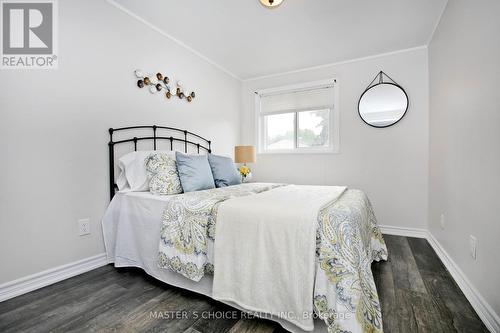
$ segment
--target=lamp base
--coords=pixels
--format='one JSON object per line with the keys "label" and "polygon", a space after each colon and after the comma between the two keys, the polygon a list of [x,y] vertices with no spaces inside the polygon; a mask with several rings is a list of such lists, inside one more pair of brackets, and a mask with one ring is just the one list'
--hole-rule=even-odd
{"label": "lamp base", "polygon": [[251,172],[245,177],[242,176],[242,183],[247,183],[251,182],[252,178],[252,174]]}

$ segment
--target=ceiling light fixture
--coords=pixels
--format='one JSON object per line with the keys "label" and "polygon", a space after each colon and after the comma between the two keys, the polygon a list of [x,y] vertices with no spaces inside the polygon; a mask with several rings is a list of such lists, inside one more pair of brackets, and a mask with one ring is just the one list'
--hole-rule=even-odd
{"label": "ceiling light fixture", "polygon": [[268,8],[274,8],[279,6],[283,1],[284,0],[260,0],[260,3],[264,6]]}

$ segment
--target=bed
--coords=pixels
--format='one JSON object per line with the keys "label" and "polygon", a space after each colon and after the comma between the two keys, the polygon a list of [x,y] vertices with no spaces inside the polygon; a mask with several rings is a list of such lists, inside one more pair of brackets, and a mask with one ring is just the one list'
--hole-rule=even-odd
{"label": "bed", "polygon": [[[103,218],[102,225],[108,261],[119,267],[138,267],[160,281],[209,296],[253,315],[277,321],[286,329],[293,332],[345,332],[382,332],[382,321],[379,301],[370,266],[372,261],[387,260],[387,251],[368,198],[362,191],[343,187],[309,187],[283,184],[253,183],[175,195],[154,195],[148,192],[116,192],[115,171],[116,144],[133,144],[134,150],[138,150],[138,142],[149,140],[156,151],[159,140],[165,140],[169,150],[193,148],[195,153],[211,152],[211,142],[194,133],[169,127],[151,126],[136,126],[110,130],[110,182],[111,202]],[[136,136],[113,141],[113,136],[119,131],[128,131],[153,129],[153,135]],[[159,130],[172,131],[173,135],[158,135]]]}

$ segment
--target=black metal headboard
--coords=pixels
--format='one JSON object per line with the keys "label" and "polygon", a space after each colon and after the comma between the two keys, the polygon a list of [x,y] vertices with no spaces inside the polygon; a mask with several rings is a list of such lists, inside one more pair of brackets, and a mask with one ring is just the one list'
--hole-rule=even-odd
{"label": "black metal headboard", "polygon": [[[115,165],[114,161],[115,145],[132,142],[134,143],[134,151],[137,151],[137,145],[138,141],[148,140],[153,142],[153,150],[157,150],[157,141],[170,141],[170,150],[173,150],[174,146],[174,142],[180,142],[184,144],[184,152],[188,153],[188,147],[195,147],[199,154],[201,149],[211,154],[211,141],[201,136],[186,130],[170,127],[152,125],[150,126],[134,126],[118,128],[109,128],[110,140],[108,144],[109,150],[109,174],[110,180],[109,184],[110,188],[110,199],[112,199],[117,188],[114,177]],[[152,136],[135,136],[131,138],[113,141],[113,134],[120,131],[136,130],[135,129],[152,129]],[[175,132],[177,135],[181,134],[181,137],[158,135],[159,131]],[[202,141],[202,143],[196,142],[192,140]]]}

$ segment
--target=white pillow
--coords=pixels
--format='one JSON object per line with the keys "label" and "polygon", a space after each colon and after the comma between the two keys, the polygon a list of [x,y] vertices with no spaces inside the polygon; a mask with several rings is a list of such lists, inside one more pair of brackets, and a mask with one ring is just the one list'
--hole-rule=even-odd
{"label": "white pillow", "polygon": [[167,154],[167,156],[175,160],[175,151],[135,151],[122,156],[118,161],[118,166],[119,172],[116,183],[120,191],[149,191],[149,184],[150,178],[146,169],[145,160],[147,157],[153,153],[162,153]]}

